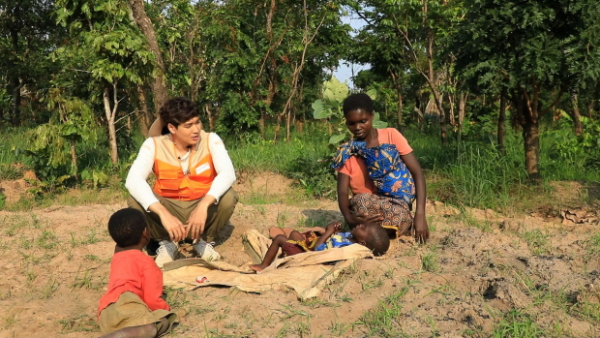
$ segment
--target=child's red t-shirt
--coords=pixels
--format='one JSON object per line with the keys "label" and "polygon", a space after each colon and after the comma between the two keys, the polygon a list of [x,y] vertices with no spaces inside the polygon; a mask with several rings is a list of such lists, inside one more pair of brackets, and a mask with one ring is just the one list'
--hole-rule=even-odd
{"label": "child's red t-shirt", "polygon": [[[363,160],[357,156],[351,156],[338,171],[339,172],[348,175],[350,179],[349,185],[353,195],[364,193],[369,193],[376,194],[377,190],[369,176],[367,168]],[[405,155],[411,153],[413,150],[404,136],[395,128],[386,128],[384,129],[377,129],[378,135],[378,140],[379,144],[384,144],[395,144],[400,155]]]}
{"label": "child's red t-shirt", "polygon": [[163,276],[162,272],[153,259],[148,256],[139,250],[129,250],[115,253],[111,261],[109,282],[107,293],[100,300],[98,314],[112,303],[116,303],[120,295],[126,292],[132,292],[145,302],[149,309],[152,311],[159,309],[170,310],[169,306],[161,297],[163,290]]}

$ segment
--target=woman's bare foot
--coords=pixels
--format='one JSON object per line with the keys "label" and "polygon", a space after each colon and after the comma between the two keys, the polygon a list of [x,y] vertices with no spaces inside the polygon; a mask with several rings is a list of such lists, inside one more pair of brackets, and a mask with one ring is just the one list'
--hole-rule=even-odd
{"label": "woman's bare foot", "polygon": [[260,264],[249,265],[250,269],[251,269],[256,272],[259,272],[265,269],[267,267],[265,267]]}

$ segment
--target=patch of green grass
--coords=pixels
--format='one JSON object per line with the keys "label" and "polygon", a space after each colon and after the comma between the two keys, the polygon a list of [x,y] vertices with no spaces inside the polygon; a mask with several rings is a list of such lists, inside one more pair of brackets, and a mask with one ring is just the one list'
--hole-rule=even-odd
{"label": "patch of green grass", "polygon": [[99,326],[95,318],[93,318],[83,313],[72,318],[59,320],[59,322],[61,329],[61,333],[65,334],[72,332],[99,332]]}
{"label": "patch of green grass", "polygon": [[365,270],[361,272],[363,273],[359,276],[358,281],[361,285],[363,291],[366,291],[375,288],[381,287],[384,283],[380,275],[376,274],[371,274],[371,272]]}
{"label": "patch of green grass", "polygon": [[337,316],[335,316],[331,323],[332,324],[328,327],[333,336],[339,337],[343,337],[347,331],[351,328],[351,324],[342,324],[337,321]]}
{"label": "patch of green grass", "polygon": [[58,281],[54,278],[49,278],[46,284],[42,287],[40,298],[43,299],[47,299],[51,298],[55,291],[58,289],[59,285]]}
{"label": "patch of green grass", "polygon": [[8,329],[12,327],[17,322],[16,318],[16,314],[11,314],[13,315],[2,316],[3,327],[1,328],[5,329]]}
{"label": "patch of green grass", "polygon": [[5,203],[4,210],[11,211],[30,211],[36,206],[36,202],[33,198],[26,196],[20,196],[19,200],[15,202],[9,203]]}
{"label": "patch of green grass", "polygon": [[48,230],[44,230],[41,235],[36,241],[36,244],[40,247],[44,248],[45,249],[52,249],[57,247],[58,243],[58,239],[54,231]]}
{"label": "patch of green grass", "polygon": [[83,276],[81,277],[80,277],[78,272],[76,276],[75,277],[73,284],[72,282],[72,287],[75,288],[83,288],[93,290],[97,290],[102,286],[93,282],[93,275],[89,272],[91,271],[90,269],[86,269]]}
{"label": "patch of green grass", "polygon": [[549,233],[543,233],[538,229],[534,229],[536,230],[529,231],[522,234],[522,237],[526,242],[528,246],[534,255],[541,255],[545,254],[549,252],[548,241]]}
{"label": "patch of green grass", "polygon": [[5,232],[6,235],[11,237],[15,235],[18,231],[29,225],[29,221],[27,219],[21,218],[11,218],[5,217],[2,222],[4,224],[9,224],[8,228]]}
{"label": "patch of green grass", "polygon": [[98,261],[101,259],[97,256],[92,254],[87,254],[86,256],[85,254],[85,259],[91,261]]}
{"label": "patch of green grass", "polygon": [[314,298],[312,298],[302,303],[302,305],[306,306],[311,309],[313,309],[325,307],[335,308],[340,306],[341,305],[321,300]]}
{"label": "patch of green grass", "polygon": [[169,287],[166,287],[164,290],[165,299],[170,306],[174,308],[185,308],[191,304],[186,293],[181,290]]}
{"label": "patch of green grass", "polygon": [[585,246],[587,253],[586,261],[587,260],[591,259],[589,258],[597,257],[600,253],[600,232],[598,232],[594,234],[586,241]]}
{"label": "patch of green grass", "polygon": [[1,190],[0,193],[0,210],[3,210],[5,206],[6,202],[6,196]]}
{"label": "patch of green grass", "polygon": [[84,245],[88,245],[97,243],[101,240],[97,237],[97,232],[95,228],[91,228],[88,233],[87,238],[81,241],[81,244]]}
{"label": "patch of green grass", "polygon": [[310,337],[311,329],[310,321],[310,317],[306,317],[302,318],[302,316],[299,321],[295,323],[292,331],[296,333],[298,337]]}
{"label": "patch of green grass", "polygon": [[311,317],[311,314],[303,310],[298,309],[291,305],[281,305],[282,309],[277,310],[283,314],[282,320],[286,320],[297,316],[304,317]]}
{"label": "patch of green grass", "polygon": [[518,311],[519,310],[511,310],[507,313],[506,313],[500,322],[492,332],[492,337],[497,338],[540,338],[545,337],[545,333],[529,315]]}
{"label": "patch of green grass", "polygon": [[422,262],[421,266],[422,270],[429,272],[435,272],[439,269],[438,260],[437,254],[433,252],[425,253],[422,257]]}
{"label": "patch of green grass", "polygon": [[404,331],[401,324],[400,319],[402,312],[402,298],[407,294],[409,287],[405,286],[397,293],[384,299],[379,301],[377,305],[372,309],[366,312],[355,325],[363,325],[367,330],[367,337],[380,337],[387,338],[408,337]]}

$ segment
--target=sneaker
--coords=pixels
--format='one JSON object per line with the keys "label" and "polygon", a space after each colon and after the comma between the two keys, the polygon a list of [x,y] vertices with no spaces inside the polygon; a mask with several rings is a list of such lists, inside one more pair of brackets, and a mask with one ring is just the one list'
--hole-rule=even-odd
{"label": "sneaker", "polygon": [[157,250],[157,255],[155,259],[156,264],[161,268],[163,267],[165,263],[171,262],[175,260],[175,257],[177,253],[178,249],[176,244],[170,241],[166,240],[159,241],[159,247]]}
{"label": "sneaker", "polygon": [[214,247],[213,247],[215,243],[213,242],[208,243],[208,242],[201,240],[195,244],[193,245],[194,249],[196,252],[200,257],[201,258],[206,261],[216,261],[220,259],[221,257],[219,253],[215,251]]}

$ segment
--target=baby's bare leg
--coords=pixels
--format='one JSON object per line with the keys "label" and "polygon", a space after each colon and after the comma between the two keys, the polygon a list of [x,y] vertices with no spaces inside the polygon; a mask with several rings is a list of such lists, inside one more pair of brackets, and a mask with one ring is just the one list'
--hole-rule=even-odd
{"label": "baby's bare leg", "polygon": [[262,263],[250,266],[251,269],[255,271],[261,271],[270,265],[274,260],[280,248],[288,239],[285,235],[277,235],[273,240],[271,244],[266,253]]}
{"label": "baby's bare leg", "polygon": [[304,241],[305,239],[304,235],[303,235],[299,232],[295,230],[294,230],[290,233],[289,238],[290,240],[299,241]]}

